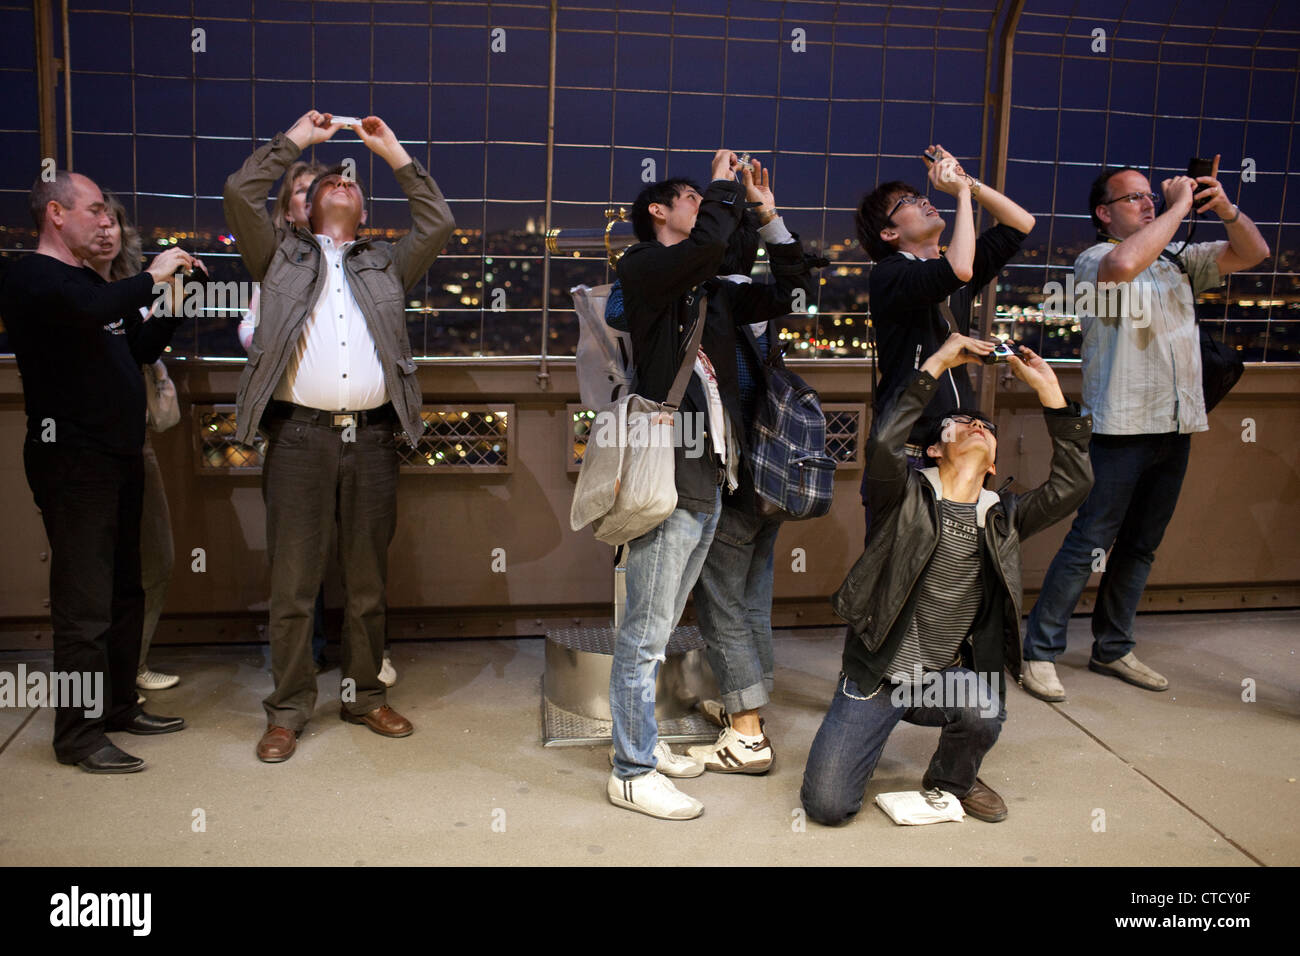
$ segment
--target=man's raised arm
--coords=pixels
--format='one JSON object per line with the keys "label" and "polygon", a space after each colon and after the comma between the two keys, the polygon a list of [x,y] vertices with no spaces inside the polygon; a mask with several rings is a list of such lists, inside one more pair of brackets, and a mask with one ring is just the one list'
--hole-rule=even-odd
{"label": "man's raised arm", "polygon": [[1017,530],[1022,540],[1069,516],[1082,504],[1093,484],[1093,475],[1088,454],[1088,444],[1092,431],[1091,416],[1083,413],[1078,404],[1066,401],[1055,374],[1046,361],[1023,345],[1018,356],[1007,360],[1012,372],[1035,392],[1044,410],[1044,416],[1053,446],[1053,455],[1049,477],[1041,485],[1018,497],[1016,516]]}
{"label": "man's raised arm", "polygon": [[332,125],[332,115],[312,110],[305,114],[285,133],[278,133],[272,140],[255,150],[238,171],[229,176],[223,189],[223,208],[227,223],[236,240],[240,255],[253,280],[262,281],[276,247],[276,233],[266,209],[266,201],[271,186],[298,157],[306,147],[329,139],[339,127]]}
{"label": "man's raised arm", "polygon": [[367,116],[359,126],[351,127],[369,149],[389,164],[408,199],[412,220],[411,231],[393,245],[393,258],[404,288],[409,288],[422,276],[445,247],[455,227],[453,215],[436,183],[424,167],[410,156],[391,129],[377,116]]}
{"label": "man's raised arm", "polygon": [[1152,264],[1171,241],[1192,206],[1194,181],[1186,176],[1175,176],[1163,181],[1162,188],[1167,209],[1149,224],[1126,238],[1107,253],[1100,263],[1097,277],[1099,282],[1129,282]]}

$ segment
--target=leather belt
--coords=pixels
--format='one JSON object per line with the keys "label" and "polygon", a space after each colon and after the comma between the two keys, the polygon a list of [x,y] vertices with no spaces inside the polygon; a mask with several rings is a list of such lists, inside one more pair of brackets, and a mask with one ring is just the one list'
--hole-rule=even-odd
{"label": "leather belt", "polygon": [[268,406],[267,413],[273,417],[330,427],[340,428],[352,426],[359,427],[392,422],[396,417],[391,401],[373,409],[353,411],[333,411],[316,409],[274,399]]}

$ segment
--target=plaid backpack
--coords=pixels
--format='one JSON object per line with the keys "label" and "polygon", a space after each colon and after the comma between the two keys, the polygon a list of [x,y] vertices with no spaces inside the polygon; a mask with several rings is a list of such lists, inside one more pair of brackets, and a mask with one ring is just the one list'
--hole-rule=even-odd
{"label": "plaid backpack", "polygon": [[778,352],[765,368],[766,389],[756,410],[750,463],[761,512],[796,520],[820,517],[829,511],[833,496],[833,480],[836,462],[825,453],[826,424],[818,393],[798,376],[785,367]]}

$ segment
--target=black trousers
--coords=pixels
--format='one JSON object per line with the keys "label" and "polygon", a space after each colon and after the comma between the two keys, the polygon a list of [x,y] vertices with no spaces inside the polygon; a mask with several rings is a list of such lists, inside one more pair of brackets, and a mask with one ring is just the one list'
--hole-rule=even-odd
{"label": "black trousers", "polygon": [[263,702],[269,724],[301,732],[313,713],[318,693],[311,648],[315,603],[325,571],[332,532],[337,525],[340,565],[346,597],[341,643],[342,703],[352,713],[362,715],[386,704],[386,687],[378,680],[385,638],[388,547],[395,532],[398,464],[394,419],[356,426],[354,431],[287,418],[273,408],[262,420],[269,439],[263,470],[263,490],[267,516],[267,549],[271,567],[270,634],[273,691]]}
{"label": "black trousers", "polygon": [[135,686],[143,628],[144,594],[141,582],[140,534],[143,487],[142,454],[118,455],[52,442],[27,441],[24,447],[24,469],[50,543],[50,603],[56,673],[101,674],[104,700],[99,716],[87,717],[85,707],[57,707],[55,714],[54,751],[59,762],[76,763],[111,742],[104,734],[130,720],[140,710]]}

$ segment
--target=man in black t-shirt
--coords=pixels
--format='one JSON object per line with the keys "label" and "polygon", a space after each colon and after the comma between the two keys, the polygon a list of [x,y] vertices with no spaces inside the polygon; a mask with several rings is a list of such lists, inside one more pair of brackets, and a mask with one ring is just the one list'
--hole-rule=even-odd
{"label": "man in black t-shirt", "polygon": [[31,190],[30,210],[40,235],[36,253],[14,262],[0,282],[0,309],[22,377],[28,422],[24,453],[25,471],[50,542],[50,603],[54,656],[48,704],[55,707],[54,747],[58,761],[96,773],[125,773],[143,769],[145,762],[116,748],[105,733],[161,734],[183,729],[183,718],[150,715],[140,709],[135,688],[143,626],[140,542],[146,402],[140,366],[157,361],[180,319],[160,315],[142,323],[139,309],[154,301],[154,285],[195,264],[191,255],[176,247],[157,255],[146,271],[111,284],[83,263],[93,255],[113,220],[100,188],[88,178],[59,169],[52,180],[40,179]]}
{"label": "man in black t-shirt", "polygon": [[[1035,225],[1034,217],[1007,197],[966,174],[958,162],[939,145],[927,149],[937,159],[927,160],[929,184],[957,200],[953,229],[946,251],[939,253],[945,222],[929,200],[910,185],[899,181],[883,183],[862,199],[857,215],[857,230],[864,249],[875,263],[869,277],[870,313],[875,337],[880,380],[872,403],[876,415],[952,333],[970,335],[973,298],[997,275]],[[947,370],[934,396],[908,437],[907,453],[914,465],[921,466],[921,445],[936,423],[955,408],[977,405],[965,367]],[[971,200],[979,202],[998,223],[976,238]],[[865,483],[861,493],[866,503]]]}

